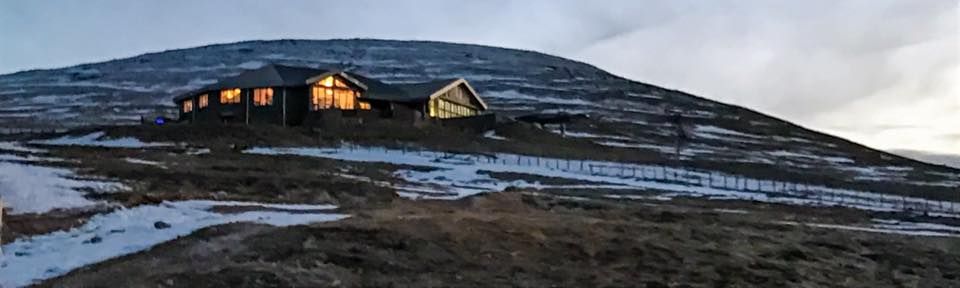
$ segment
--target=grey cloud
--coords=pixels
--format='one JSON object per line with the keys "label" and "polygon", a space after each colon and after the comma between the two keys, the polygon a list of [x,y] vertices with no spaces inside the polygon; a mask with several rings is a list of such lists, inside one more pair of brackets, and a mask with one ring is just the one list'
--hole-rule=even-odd
{"label": "grey cloud", "polygon": [[[737,103],[749,103],[792,119],[810,119],[821,113],[845,108],[849,103],[878,95],[889,89],[903,85],[926,87],[934,90],[943,86],[926,76],[941,74],[957,65],[957,28],[949,23],[956,23],[956,1],[805,1],[801,2],[767,1],[737,1],[698,8],[687,12],[687,16],[651,33],[648,28],[638,31],[636,37],[624,36],[607,42],[621,42],[616,47],[623,49],[633,46],[637,54],[651,57],[633,56],[642,60],[629,59],[608,49],[598,49],[593,53],[586,52],[584,58],[600,58],[601,63],[620,63],[617,71]],[[936,41],[947,47],[940,47],[918,59],[919,64],[906,67],[901,61],[900,49],[920,46]],[[917,92],[901,97],[917,97],[934,94],[919,88]],[[602,47],[612,43],[596,43],[593,47]]]}
{"label": "grey cloud", "polygon": [[[545,0],[513,1],[505,0],[477,1],[420,0],[400,1],[357,0],[353,1],[266,1],[232,0],[102,1],[0,1],[0,32],[5,42],[0,47],[0,74],[30,68],[49,68],[206,44],[255,39],[302,38],[320,39],[357,37],[454,41],[535,50],[588,62],[629,78],[678,89],[727,102],[740,104],[814,127],[845,126],[854,130],[903,121],[891,115],[889,122],[875,123],[859,119],[882,107],[905,105],[930,99],[949,102],[955,79],[945,76],[960,63],[960,22],[957,1],[916,0],[704,1],[691,0],[617,1]],[[825,115],[850,114],[844,119],[823,123]]]}

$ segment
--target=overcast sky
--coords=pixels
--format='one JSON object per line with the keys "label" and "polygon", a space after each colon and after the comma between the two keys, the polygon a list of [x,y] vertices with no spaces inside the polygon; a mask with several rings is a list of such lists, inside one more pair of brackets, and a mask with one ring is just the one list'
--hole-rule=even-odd
{"label": "overcast sky", "polygon": [[355,38],[417,39],[472,43],[535,50],[591,63],[618,75],[748,107],[882,149],[905,149],[960,154],[960,6],[957,0],[822,0],[689,1],[679,0],[568,1],[550,0],[483,1],[421,0],[401,1],[123,1],[28,1],[0,0],[0,74],[34,68],[51,68],[124,57],[161,50],[254,39],[302,38],[306,39]]}

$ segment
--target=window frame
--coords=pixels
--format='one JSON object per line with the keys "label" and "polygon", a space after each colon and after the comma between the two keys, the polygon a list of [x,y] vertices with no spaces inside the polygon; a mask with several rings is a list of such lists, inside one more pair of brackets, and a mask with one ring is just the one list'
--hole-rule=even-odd
{"label": "window frame", "polygon": [[209,95],[207,94],[202,94],[198,96],[198,105],[197,105],[199,110],[203,110],[205,108],[209,106]]}
{"label": "window frame", "polygon": [[370,110],[361,108],[360,92],[346,84],[346,82],[338,77],[332,75],[313,83],[310,87],[309,105],[310,111],[333,110]]}
{"label": "window frame", "polygon": [[438,97],[428,100],[428,115],[433,118],[444,119],[468,117],[479,115],[479,109]]}
{"label": "window frame", "polygon": [[259,107],[270,106],[274,105],[274,91],[272,87],[264,87],[262,88],[257,88],[253,89],[253,105]]}
{"label": "window frame", "polygon": [[190,99],[183,101],[181,105],[181,109],[182,113],[189,113],[193,112],[193,99]]}
{"label": "window frame", "polygon": [[[242,101],[242,97],[243,91],[239,88],[235,88],[231,89],[224,89],[220,90],[220,94],[219,101],[220,104],[231,105],[240,104]],[[235,92],[236,97],[230,98],[232,97],[227,97],[230,93],[228,92]],[[224,101],[226,99],[232,101],[228,101],[230,102]],[[232,99],[237,99],[235,100],[231,100]]]}

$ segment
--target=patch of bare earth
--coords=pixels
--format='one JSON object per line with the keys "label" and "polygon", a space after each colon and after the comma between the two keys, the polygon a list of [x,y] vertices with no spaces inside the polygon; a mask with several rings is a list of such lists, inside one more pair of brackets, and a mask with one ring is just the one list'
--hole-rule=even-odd
{"label": "patch of bare earth", "polygon": [[247,224],[234,224],[208,228],[141,253],[90,266],[38,285],[44,287],[568,287],[960,287],[960,244],[956,238],[938,238],[866,233],[774,224],[774,220],[806,218],[774,207],[762,207],[742,213],[719,212],[709,205],[695,204],[690,200],[650,203],[604,200],[577,201],[517,191],[482,195],[457,201],[394,201],[378,208],[349,211],[354,217],[337,222],[281,228]]}

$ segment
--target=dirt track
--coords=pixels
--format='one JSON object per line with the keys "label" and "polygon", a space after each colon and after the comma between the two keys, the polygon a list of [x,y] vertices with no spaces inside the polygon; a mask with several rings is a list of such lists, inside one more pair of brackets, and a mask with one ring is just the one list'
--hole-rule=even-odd
{"label": "dirt track", "polygon": [[716,212],[715,208],[684,203],[645,203],[606,201],[572,201],[518,192],[501,192],[452,202],[398,201],[385,208],[352,212],[355,217],[339,222],[283,228],[244,224],[236,224],[209,228],[142,253],[81,269],[41,285],[51,287],[584,287],[960,287],[960,242],[955,238],[927,238],[843,231],[771,224],[771,220],[810,218],[765,207],[743,213]]}

